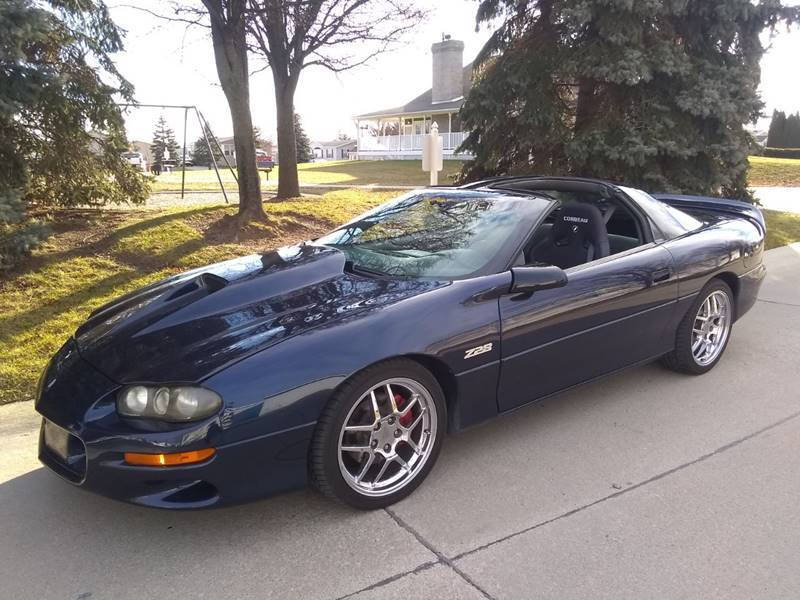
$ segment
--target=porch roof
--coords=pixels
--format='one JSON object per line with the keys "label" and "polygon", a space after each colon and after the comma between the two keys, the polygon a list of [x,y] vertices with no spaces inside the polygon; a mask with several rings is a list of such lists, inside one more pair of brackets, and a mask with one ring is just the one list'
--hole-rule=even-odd
{"label": "porch roof", "polygon": [[[394,117],[418,114],[429,114],[457,112],[464,103],[464,95],[449,100],[438,102],[432,102],[432,87],[404,105],[392,108],[376,111],[355,116],[354,119],[371,119],[383,117]],[[470,63],[463,68],[463,89],[466,95],[471,86],[472,63]]]}

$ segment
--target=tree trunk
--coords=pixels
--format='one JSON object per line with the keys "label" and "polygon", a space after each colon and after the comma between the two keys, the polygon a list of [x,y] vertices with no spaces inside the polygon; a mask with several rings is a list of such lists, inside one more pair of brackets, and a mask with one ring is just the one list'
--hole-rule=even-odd
{"label": "tree trunk", "polygon": [[579,80],[576,103],[576,116],[574,130],[575,134],[580,134],[587,130],[592,124],[595,99],[595,88],[594,81],[586,77],[581,77]]}
{"label": "tree trunk", "polygon": [[260,186],[260,180],[256,162],[255,144],[249,100],[249,76],[245,27],[243,19],[237,19],[232,22],[226,22],[217,15],[211,14],[211,27],[216,66],[219,79],[229,105],[233,125],[234,141],[239,188],[239,202],[238,221],[240,227],[253,220],[266,220],[266,215],[263,209]]}
{"label": "tree trunk", "polygon": [[275,77],[275,88],[277,119],[278,156],[279,170],[278,199],[286,199],[296,197],[300,195],[297,167],[297,150],[294,126],[294,111],[293,100],[296,83],[290,80],[284,82]]}
{"label": "tree trunk", "polygon": [[[595,115],[595,85],[594,81],[586,77],[579,77],[576,104],[576,113],[573,131],[573,139],[579,139],[591,129],[594,123]],[[589,165],[590,161],[586,160],[580,161],[573,159],[570,170],[572,174],[584,176],[588,177],[596,175]]]}
{"label": "tree trunk", "polygon": [[253,220],[266,220],[266,215],[263,209],[259,173],[257,168],[255,146],[252,121],[249,104],[249,94],[235,96],[229,100],[233,125],[234,141],[239,188],[239,208],[238,215],[240,227]]}

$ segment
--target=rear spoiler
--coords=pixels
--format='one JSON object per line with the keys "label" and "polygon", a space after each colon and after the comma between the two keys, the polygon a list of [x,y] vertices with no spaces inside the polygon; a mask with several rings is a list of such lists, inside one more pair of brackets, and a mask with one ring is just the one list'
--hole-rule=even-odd
{"label": "rear spoiler", "polygon": [[653,194],[653,197],[674,207],[683,210],[710,213],[747,219],[755,224],[761,229],[762,233],[766,233],[766,224],[761,210],[755,205],[742,201],[730,199],[699,196],[671,194]]}

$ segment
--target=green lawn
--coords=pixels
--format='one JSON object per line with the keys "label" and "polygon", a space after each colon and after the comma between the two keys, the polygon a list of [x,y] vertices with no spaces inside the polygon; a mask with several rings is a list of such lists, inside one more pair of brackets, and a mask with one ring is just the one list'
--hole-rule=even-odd
{"label": "green lawn", "polygon": [[43,247],[17,269],[0,280],[0,403],[32,399],[37,379],[47,360],[95,308],[127,292],[170,275],[195,267],[300,241],[314,237],[393,196],[393,192],[374,192],[343,189],[319,197],[264,204],[271,222],[250,227],[236,244],[223,231],[226,216],[235,213],[235,208],[223,205],[188,206],[170,210],[102,211],[84,210],[66,211],[55,215],[54,234]]}
{"label": "green lawn", "polygon": [[[429,174],[421,170],[421,161],[389,160],[385,161],[343,161],[306,163],[298,165],[300,184],[370,185],[401,186],[423,186],[429,183]],[[750,156],[750,186],[800,186],[800,160],[770,158]],[[186,190],[220,190],[214,170],[196,170],[186,172]],[[181,189],[181,171],[159,175],[152,187],[154,191],[172,191]],[[461,161],[445,161],[439,181],[447,184],[461,168]],[[232,173],[227,168],[220,171],[226,190],[235,191],[236,187]],[[279,167],[270,172],[268,181],[262,172],[262,183],[276,185]]]}
{"label": "green lawn", "polygon": [[[403,160],[385,161],[340,161],[305,163],[298,165],[298,173],[301,184],[370,185],[403,186],[423,186],[429,183],[429,173],[422,171],[421,161]],[[219,185],[215,171],[211,170],[191,170],[186,172],[186,190],[219,190]],[[158,176],[153,186],[154,191],[180,190],[182,173],[176,171]],[[458,161],[445,161],[443,171],[439,173],[439,182],[450,183],[451,177],[459,171],[462,163]],[[235,190],[235,182],[232,173],[226,168],[220,171],[226,189]],[[276,167],[269,175],[269,184],[277,184],[279,167]],[[266,175],[262,172],[262,184],[267,183]]]}
{"label": "green lawn", "polygon": [[763,212],[767,226],[766,250],[786,245],[795,242],[800,242],[800,214],[783,212],[768,210],[764,210]]}
{"label": "green lawn", "polygon": [[795,187],[800,187],[800,159],[787,159],[771,158],[756,156],[751,156],[749,159],[751,168],[749,174],[749,185],[754,186]]}

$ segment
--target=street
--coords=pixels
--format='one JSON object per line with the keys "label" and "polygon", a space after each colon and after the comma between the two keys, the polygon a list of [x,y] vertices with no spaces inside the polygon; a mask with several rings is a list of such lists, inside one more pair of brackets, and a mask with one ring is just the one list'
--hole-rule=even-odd
{"label": "street", "polygon": [[724,358],[714,370],[700,378],[676,374],[656,364],[636,368],[578,388],[447,439],[429,479],[410,497],[387,510],[364,513],[334,503],[309,490],[231,508],[192,512],[157,511],[119,503],[78,490],[41,466],[35,458],[39,421],[30,402],[0,407],[0,597],[22,599],[233,598],[238,599],[434,598],[495,599],[542,598],[703,598],[797,598],[800,594],[800,319],[800,243],[767,252],[768,276],[755,307],[736,324]]}

